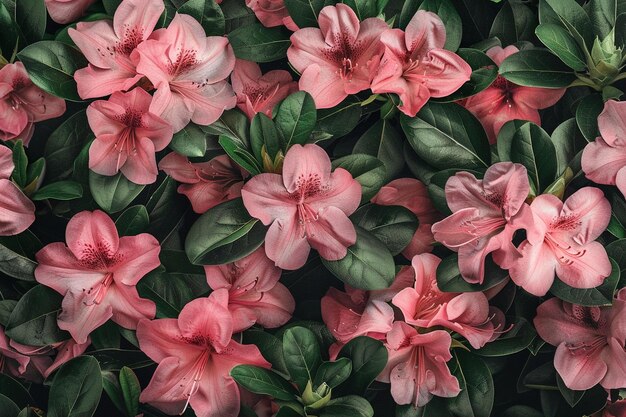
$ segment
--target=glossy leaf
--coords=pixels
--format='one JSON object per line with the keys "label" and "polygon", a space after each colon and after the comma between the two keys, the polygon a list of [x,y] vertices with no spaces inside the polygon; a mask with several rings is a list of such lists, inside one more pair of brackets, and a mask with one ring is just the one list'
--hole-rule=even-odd
{"label": "glossy leaf", "polygon": [[91,194],[98,205],[104,210],[109,213],[116,213],[126,208],[141,192],[145,186],[133,183],[123,176],[121,172],[113,176],[105,176],[97,174],[93,171],[89,171],[89,186]]}
{"label": "glossy leaf", "polygon": [[233,48],[235,54],[237,58],[258,62],[258,63],[274,61],[285,57],[287,49],[290,45],[289,32],[282,28],[267,28],[259,23],[253,23],[248,25],[237,28],[228,34],[228,38]]}
{"label": "glossy leaf", "polygon": [[64,364],[55,374],[50,391],[47,417],[92,417],[99,403],[103,387],[101,371],[97,361],[93,358],[88,356],[80,356]]}
{"label": "glossy leaf", "polygon": [[317,121],[317,113],[313,99],[310,94],[301,91],[290,95],[279,104],[275,117],[276,126],[282,137],[285,151],[287,151],[291,145],[296,144],[304,145],[309,139]]}
{"label": "glossy leaf", "polygon": [[357,210],[351,217],[354,224],[370,232],[384,244],[394,256],[400,253],[411,241],[419,224],[417,217],[406,208],[399,206],[381,206],[374,204],[368,204]]}
{"label": "glossy leaf", "polygon": [[308,381],[313,381],[316,373],[321,363],[321,357],[320,348],[316,337],[311,331],[303,327],[294,327],[285,331],[283,338],[283,353],[286,366],[292,380],[302,392],[306,386]]}
{"label": "glossy leaf", "polygon": [[271,396],[278,400],[287,401],[294,400],[297,392],[291,384],[275,373],[271,370],[249,365],[237,365],[229,373],[237,383],[249,391],[258,394],[263,394]]}
{"label": "glossy leaf", "polygon": [[471,284],[464,280],[460,273],[458,265],[458,254],[452,254],[442,259],[437,269],[437,285],[440,290],[444,292],[464,292],[483,291],[495,286],[508,278],[507,271],[500,268],[488,257],[485,262],[485,269],[484,280],[482,284]]}
{"label": "glossy leaf", "polygon": [[201,24],[206,33],[207,36],[222,36],[225,32],[225,20],[223,12],[215,0],[189,0],[178,8],[178,13],[186,14],[190,15]]}
{"label": "glossy leaf", "polygon": [[577,79],[576,78],[574,71],[563,63],[560,59],[547,50],[537,49],[531,49],[527,50],[523,50],[506,58],[500,66],[499,72],[503,77],[512,82],[519,85],[534,87],[557,88],[566,87]]}
{"label": "glossy leaf", "polygon": [[339,392],[345,393],[349,392],[354,393],[363,394],[369,386],[385,367],[387,363],[388,353],[382,342],[365,336],[358,336],[347,343],[339,352],[338,357],[351,359],[352,365],[352,371],[348,380],[338,387]]}
{"label": "glossy leaf", "polygon": [[372,156],[364,154],[354,154],[335,159],[332,163],[333,169],[342,168],[346,170],[351,174],[353,178],[361,184],[362,196],[361,202],[369,201],[380,189],[384,185],[386,177],[386,170],[382,161]]}

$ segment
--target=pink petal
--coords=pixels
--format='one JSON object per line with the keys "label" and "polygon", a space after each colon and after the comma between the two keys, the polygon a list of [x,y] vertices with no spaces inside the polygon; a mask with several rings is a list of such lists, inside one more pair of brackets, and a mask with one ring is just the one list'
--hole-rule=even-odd
{"label": "pink petal", "polygon": [[117,67],[114,56],[110,51],[114,49],[118,39],[113,29],[113,23],[109,20],[100,20],[93,22],[78,22],[76,29],[70,28],[68,32],[73,41],[92,65],[102,69],[111,69]]}
{"label": "pink petal", "polygon": [[51,374],[63,364],[68,361],[83,354],[92,341],[89,338],[86,343],[82,344],[78,344],[72,338],[62,343],[56,347],[57,353],[52,364],[44,371],[43,376],[46,378]]}
{"label": "pink petal", "polygon": [[443,48],[446,40],[446,33],[444,24],[436,14],[428,11],[418,10],[406,27],[406,48],[410,51],[415,51],[421,54],[426,51],[436,48]]}
{"label": "pink petal", "polygon": [[110,287],[108,290],[106,299],[113,309],[112,314],[113,321],[123,327],[129,329],[136,329],[139,321],[143,319],[154,319],[156,312],[156,306],[154,302],[148,299],[140,298],[134,286],[118,285],[117,284]]}
{"label": "pink petal", "polygon": [[46,8],[52,20],[61,24],[66,24],[74,21],[83,15],[87,9],[96,0],[80,0],[74,1],[52,0],[45,0]]}
{"label": "pink petal", "polygon": [[151,320],[143,319],[137,325],[137,336],[141,350],[149,357],[156,362],[161,363],[167,358],[172,356],[181,357],[192,357],[198,353],[198,348],[193,345],[186,343],[179,327],[177,319],[165,319]]}
{"label": "pink petal", "polygon": [[617,175],[626,164],[626,152],[620,147],[612,147],[607,144],[602,137],[598,137],[594,142],[587,144],[583,151],[581,162],[582,168],[588,178],[597,183],[602,184],[615,185]]}
{"label": "pink petal", "polygon": [[356,40],[359,34],[360,23],[354,11],[348,6],[340,3],[335,6],[328,6],[323,8],[319,14],[318,21],[320,29],[325,38],[326,45],[333,45],[339,43],[338,40],[345,38],[353,42]]}
{"label": "pink petal", "polygon": [[[300,268],[306,263],[310,250],[310,246],[304,234],[301,226],[298,222],[294,206],[294,212],[293,216],[278,219],[272,223],[266,235],[265,242],[265,248],[267,256],[274,261],[276,266],[282,269],[293,270]],[[253,180],[258,177],[256,175]]]}
{"label": "pink petal", "polygon": [[27,229],[35,220],[35,207],[32,201],[23,194],[22,192],[14,183],[7,179],[0,179],[0,236],[15,235],[20,233]]}
{"label": "pink petal", "polygon": [[623,138],[626,137],[626,110],[624,103],[613,100],[610,100],[605,103],[604,109],[598,118],[598,124],[601,135],[607,145],[618,147],[622,146]]}
{"label": "pink petal", "polygon": [[175,179],[176,181],[188,184],[194,184],[199,182],[200,180],[196,174],[196,170],[187,157],[178,154],[174,152],[171,152],[160,160],[158,167],[168,175]]}
{"label": "pink petal", "polygon": [[114,254],[118,251],[119,243],[119,238],[117,230],[114,223],[108,215],[98,209],[92,212],[83,211],[75,215],[68,223],[66,230],[66,240],[69,248],[76,258],[81,259],[87,254],[95,250],[108,252],[110,254]]}
{"label": "pink petal", "polygon": [[557,89],[537,88],[518,86],[513,89],[512,98],[516,103],[522,103],[530,108],[539,109],[543,109],[552,106],[558,102],[565,93],[566,89]]}
{"label": "pink petal", "polygon": [[303,145],[295,144],[290,148],[285,157],[283,165],[282,177],[287,192],[293,193],[304,185],[305,181],[315,181],[320,184],[324,185],[329,181],[331,173],[331,164],[330,159],[325,150],[316,145],[311,144]]}
{"label": "pink petal", "polygon": [[[288,322],[291,318],[295,307],[295,301],[287,288],[282,283],[278,283],[272,288],[263,292],[249,292],[232,301],[235,303],[228,306],[233,315],[234,327],[234,333],[249,328],[255,323],[267,328],[276,328],[281,326]],[[244,314],[244,317],[253,317],[253,321],[242,325],[237,325],[237,318],[240,314]]]}
{"label": "pink petal", "polygon": [[208,365],[205,371],[197,393],[193,395],[190,400],[190,404],[197,417],[236,417],[239,415],[240,403],[240,397],[238,385],[235,382],[228,374],[230,370],[220,366],[219,360]]}
{"label": "pink petal", "polygon": [[112,176],[119,172],[119,168],[125,164],[128,158],[127,153],[118,151],[116,147],[119,136],[115,135],[105,134],[97,137],[91,144],[89,150],[89,168],[100,175]]}
{"label": "pink petal", "polygon": [[493,60],[495,64],[499,66],[507,57],[516,53],[520,51],[515,45],[510,45],[504,48],[499,46],[495,46],[487,50],[486,54]]}
{"label": "pink petal", "polygon": [[607,372],[607,365],[602,359],[601,355],[603,348],[594,349],[590,352],[572,354],[566,345],[563,343],[557,347],[554,360],[554,366],[568,388],[575,390],[585,390],[593,387],[603,379]]}
{"label": "pink petal", "polygon": [[126,91],[135,85],[142,77],[142,75],[127,70],[122,68],[106,68],[102,69],[90,64],[88,67],[77,70],[74,74],[74,78],[77,83],[78,94],[82,99],[86,99],[100,97],[108,95],[118,91]]}
{"label": "pink petal", "polygon": [[356,231],[352,223],[343,211],[334,206],[330,206],[318,212],[319,217],[316,221],[306,224],[307,236],[307,241],[313,248],[317,250],[322,258],[333,261],[341,259],[346,256],[348,247],[353,245],[356,241]]}
{"label": "pink petal", "polygon": [[531,245],[528,241],[524,241],[519,247],[522,257],[509,270],[510,275],[515,284],[522,287],[528,292],[537,296],[544,296],[553,284],[557,260],[556,255],[547,244]]}
{"label": "pink petal", "polygon": [[583,246],[578,246],[571,249],[583,254],[578,256],[569,256],[565,253],[565,263],[556,263],[556,274],[562,281],[571,286],[577,288],[592,288],[601,285],[604,281],[611,273],[612,267],[604,246],[598,242],[591,242]]}
{"label": "pink petal", "polygon": [[472,71],[471,67],[461,58],[456,54],[446,50],[441,49],[437,50],[432,50],[427,53],[430,60],[423,70],[426,73],[424,77],[424,83],[428,88],[432,97],[444,97],[458,90],[465,82],[469,81]]}
{"label": "pink petal", "polygon": [[597,332],[592,328],[587,326],[570,316],[565,312],[564,307],[573,306],[556,298],[552,298],[540,305],[537,309],[537,315],[533,321],[536,329],[541,338],[551,345],[556,346],[566,343],[576,344],[590,340],[597,336]]}
{"label": "pink petal", "polygon": [[503,197],[502,208],[504,213],[504,217],[508,220],[517,213],[524,203],[529,194],[530,188],[526,169],[523,165],[509,162],[501,162],[493,165],[487,169],[483,181],[485,193],[499,195]]}
{"label": "pink petal", "polygon": [[210,339],[213,346],[221,353],[218,349],[224,349],[228,344],[231,339],[233,331],[232,318],[227,308],[228,304],[228,292],[225,288],[213,291],[208,298],[198,298],[188,303],[181,312],[178,319],[178,324],[184,337],[192,338],[199,335]]}
{"label": "pink petal", "polygon": [[242,94],[247,85],[256,85],[262,76],[261,70],[258,64],[254,62],[241,59],[236,59],[234,69],[231,78],[233,88],[237,95]]}
{"label": "pink petal", "polygon": [[198,360],[199,352],[194,356],[190,356],[183,361],[177,357],[168,357],[160,361],[148,385],[141,393],[139,400],[143,403],[148,403],[167,414],[174,415],[178,415],[182,413],[188,400],[187,394],[191,389],[190,385],[193,383],[194,367],[194,359]]}
{"label": "pink petal", "polygon": [[568,229],[568,223],[564,224],[559,230],[560,237],[567,233],[572,241],[578,244],[584,244],[598,238],[605,230],[609,223],[611,215],[611,208],[610,204],[600,189],[592,187],[583,187],[567,198],[563,206],[561,216],[565,218],[576,218],[577,227],[573,229],[565,230],[560,229]]}
{"label": "pink petal", "polygon": [[120,170],[124,176],[133,183],[142,185],[154,183],[156,180],[158,172],[156,161],[154,144],[148,137],[140,137],[135,140],[135,154],[129,156],[121,167]]}
{"label": "pink petal", "polygon": [[296,217],[297,213],[296,204],[290,197],[283,184],[282,176],[277,174],[263,173],[255,176],[246,183],[241,191],[243,202],[250,215],[261,220],[263,224],[268,225],[276,219],[282,219],[286,222]]}
{"label": "pink petal", "polygon": [[351,215],[359,206],[361,198],[362,190],[360,183],[354,179],[348,171],[342,168],[338,168],[330,174],[330,180],[327,185],[325,192],[312,196],[306,199],[307,204],[316,211],[321,211],[327,206],[332,206],[338,208],[347,215]]}
{"label": "pink petal", "polygon": [[348,95],[345,89],[345,83],[338,74],[334,67],[322,66],[314,63],[306,67],[303,71],[299,83],[299,90],[308,92],[313,98],[315,102],[316,108],[321,109],[330,108],[335,106],[342,102]]}
{"label": "pink petal", "polygon": [[600,383],[605,389],[618,389],[626,386],[626,352],[624,348],[624,344],[615,338],[613,337],[608,339],[608,348],[605,348],[602,352],[603,359],[607,366],[607,370],[606,374]]}
{"label": "pink petal", "polygon": [[108,319],[112,317],[112,307],[107,303],[96,304],[86,299],[89,297],[84,291],[76,292],[71,290],[66,293],[62,303],[62,311],[58,317],[58,325],[60,329],[67,330],[75,341],[80,344],[86,343],[88,337],[91,332],[105,323]]}
{"label": "pink petal", "polygon": [[141,41],[146,40],[153,30],[165,8],[164,3],[157,1],[133,0],[124,0],[118,7],[115,12],[113,22],[114,30],[117,36],[121,40],[125,40],[130,30],[135,29],[141,37]]}

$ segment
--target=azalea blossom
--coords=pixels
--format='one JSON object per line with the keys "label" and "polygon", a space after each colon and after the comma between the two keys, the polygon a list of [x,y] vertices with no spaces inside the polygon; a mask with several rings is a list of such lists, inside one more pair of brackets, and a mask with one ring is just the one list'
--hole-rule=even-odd
{"label": "azalea blossom", "polygon": [[155,152],[162,150],[168,145],[172,138],[172,127],[162,119],[149,111],[152,96],[139,87],[127,93],[117,92],[113,93],[107,101],[101,100],[91,103],[87,109],[87,115],[90,126],[96,137],[89,150],[89,168],[98,174],[111,176],[121,171],[124,176],[136,184],[149,184],[155,182],[158,174]]}
{"label": "azalea blossom", "polygon": [[604,108],[598,119],[598,125],[601,136],[594,141],[586,145],[583,151],[581,162],[583,171],[590,180],[600,184],[616,185],[622,194],[626,195],[626,148],[626,102],[618,102],[614,100],[610,100],[605,103]]}
{"label": "azalea blossom", "polygon": [[146,76],[157,89],[150,110],[172,124],[174,132],[178,132],[191,121],[200,125],[208,125],[216,121],[226,109],[233,108],[236,104],[236,97],[230,85],[226,80],[234,68],[235,60],[234,53],[226,37],[220,36],[208,37],[199,22],[189,15],[176,14],[168,27],[154,32],[149,39],[138,47],[140,58],[136,70]]}
{"label": "azalea blossom", "polygon": [[353,224],[348,218],[359,206],[361,195],[361,186],[344,168],[338,168],[331,174],[331,163],[326,151],[316,145],[308,144],[304,146],[294,144],[285,155],[282,174],[265,173],[254,176],[242,189],[243,202],[250,215],[261,220],[266,225],[270,225],[265,241],[266,254],[281,269],[297,269],[304,265],[312,247],[318,251],[321,257],[328,260],[339,260],[347,254],[347,248],[356,242],[356,232]]}
{"label": "azalea blossom", "polygon": [[24,379],[31,382],[41,383],[43,381],[42,372],[51,365],[52,361],[48,356],[35,356],[31,357],[21,352],[14,347],[14,342],[7,337],[2,326],[0,326],[0,373],[7,374]]}
{"label": "azalea blossom", "polygon": [[48,346],[36,347],[19,344],[13,340],[10,341],[10,347],[14,349],[18,352],[29,357],[33,366],[36,370],[37,379],[40,375],[46,378],[62,365],[66,362],[78,356],[82,355],[91,343],[89,336],[85,343],[79,344],[73,339],[71,339]]}
{"label": "azalea blossom", "polygon": [[283,25],[293,31],[298,30],[297,26],[291,18],[283,0],[246,0],[246,6],[254,12],[258,20],[266,27],[274,27]]}
{"label": "azalea blossom", "polygon": [[[541,126],[541,121],[538,109],[543,109],[552,106],[558,102],[565,92],[565,88],[553,89],[519,86],[498,75],[492,84],[486,89],[475,95],[464,100],[462,104],[479,119],[487,134],[490,143],[494,144],[501,128],[506,122],[517,119],[527,120]],[[512,45],[504,48],[497,46],[490,48],[486,53],[498,66],[509,56],[519,52],[518,48]]]}
{"label": "azalea blossom", "polygon": [[83,15],[89,6],[95,2],[95,0],[45,0],[45,6],[52,20],[57,23],[64,24],[72,22],[76,20]]}
{"label": "azalea blossom", "polygon": [[446,39],[446,31],[443,23],[437,14],[419,9],[407,26],[406,32],[399,29],[388,29],[381,35],[380,40],[385,46],[385,52],[377,73],[372,82],[372,93],[393,93],[398,94],[402,102],[398,109],[413,118],[431,97],[444,97],[454,92],[470,79],[472,69],[463,59],[453,52],[443,49]]}
{"label": "azalea blossom", "polygon": [[394,205],[398,205],[406,208],[416,215],[419,221],[419,225],[411,241],[402,253],[407,259],[411,259],[416,255],[424,253],[431,252],[433,248],[434,238],[431,229],[432,224],[442,217],[434,207],[432,203],[426,187],[421,181],[411,178],[399,178],[382,187],[376,195],[371,200],[372,203],[385,206]]}
{"label": "azalea blossom", "polygon": [[86,343],[88,335],[111,318],[122,327],[135,329],[139,319],[155,317],[156,308],[154,302],[139,297],[135,286],[142,277],[160,265],[159,255],[160,245],[153,236],[145,233],[134,236],[119,237],[115,225],[108,215],[98,210],[93,212],[85,211],[78,213],[69,221],[66,231],[67,246],[61,242],[48,244],[36,254],[38,265],[35,271],[35,277],[38,282],[51,288],[63,295],[62,310],[58,317],[58,324],[60,328],[68,331],[78,344]]}
{"label": "azalea blossom", "polygon": [[66,111],[66,105],[64,100],[53,96],[45,92],[33,84],[21,62],[11,63],[0,67],[0,140],[5,140],[21,139],[26,146],[34,134],[34,123],[60,116]]}
{"label": "azalea blossom", "polygon": [[392,303],[402,311],[406,323],[422,328],[429,328],[441,326],[456,332],[465,337],[475,349],[479,349],[497,336],[496,330],[503,324],[504,314],[496,308],[490,307],[486,296],[481,292],[469,292],[463,293],[443,292],[438,289],[436,278],[436,270],[441,260],[435,256],[430,254],[416,255],[412,261],[412,266],[403,269],[399,274],[407,274],[415,277],[415,285],[411,288],[406,288],[401,291],[393,298]]}
{"label": "azalea blossom", "polygon": [[262,75],[259,65],[254,62],[237,59],[231,78],[233,88],[237,96],[237,107],[241,109],[251,120],[256,113],[263,113],[270,117],[272,116],[272,110],[276,105],[290,94],[298,90],[298,85],[292,78],[290,72],[283,70],[272,70]]}
{"label": "azalea blossom", "polygon": [[616,389],[626,387],[626,351],[624,347],[626,343],[626,290],[620,290],[611,307],[587,307],[571,304],[556,298],[551,298],[538,307],[534,323],[538,333],[547,343],[557,347],[554,362],[554,366],[568,388],[575,390],[586,390],[598,384],[607,389]]}
{"label": "azalea blossom", "polygon": [[521,256],[512,242],[513,235],[517,229],[525,228],[530,242],[534,244],[540,242],[541,236],[535,229],[535,221],[528,205],[524,202],[529,193],[530,189],[526,168],[520,164],[501,162],[493,165],[486,170],[483,180],[479,180],[467,172],[461,172],[448,179],[445,189],[447,203],[453,214],[431,226],[435,239],[449,248],[458,252],[459,269],[464,279],[471,283],[482,283],[484,277],[485,257],[492,252],[494,261],[504,269],[508,269]]}
{"label": "azalea blossom", "polygon": [[257,347],[253,345],[242,345],[231,339],[233,331],[233,321],[228,308],[228,289],[215,290],[208,298],[198,298],[185,305],[177,319],[142,320],[139,324],[137,334],[141,350],[159,364],[149,384],[141,393],[140,401],[151,405],[168,414],[182,414],[189,404],[198,417],[237,417],[240,409],[240,393],[237,385],[228,373],[234,366],[244,364],[268,368],[271,366],[261,355]]}
{"label": "azalea blossom", "polygon": [[554,195],[547,194],[541,195],[534,199],[530,207],[540,223],[537,228],[542,230],[544,237],[541,243],[533,245],[526,240],[519,247],[522,257],[508,270],[514,282],[533,295],[542,296],[546,294],[554,281],[555,272],[561,281],[575,288],[592,288],[598,286],[610,275],[612,267],[605,249],[601,243],[595,241],[608,226],[611,216],[611,206],[600,189],[585,186],[572,194],[564,203]]}
{"label": "azalea blossom", "polygon": [[241,196],[241,190],[244,178],[248,176],[247,172],[234,163],[227,155],[220,155],[207,162],[193,163],[183,156],[172,152],[163,158],[159,163],[159,168],[177,181],[182,183],[178,188],[178,192],[186,196],[191,203],[194,211],[200,214],[221,203]]}
{"label": "azalea blossom", "polygon": [[302,74],[299,83],[299,88],[310,93],[314,99],[318,109],[330,108],[338,104],[348,96],[370,88],[371,82],[379,65],[383,49],[379,40],[381,35],[388,27],[382,19],[368,18],[360,23],[354,11],[349,6],[340,3],[335,6],[325,6],[318,16],[319,28],[305,28],[297,30],[291,37],[291,45],[287,52],[288,59],[295,69]]}
{"label": "azalea blossom", "polygon": [[426,333],[420,333],[414,328],[403,322],[398,321],[393,324],[393,328],[387,335],[386,345],[389,355],[386,367],[376,379],[382,382],[391,383],[391,394],[395,402],[400,405],[411,404],[417,407],[422,407],[430,401],[433,395],[441,397],[455,397],[461,392],[458,380],[452,375],[446,364],[452,357],[450,350],[452,340],[450,335],[441,329]]}
{"label": "azalea blossom", "polygon": [[35,220],[35,207],[32,201],[27,197],[23,193],[17,185],[13,182],[10,179],[15,167],[13,160],[13,155],[12,150],[4,146],[0,146],[0,236],[15,235],[25,231]]}
{"label": "azalea blossom", "polygon": [[278,282],[282,271],[266,256],[264,248],[260,247],[251,254],[235,262],[223,265],[209,266],[204,266],[208,284],[214,290],[226,288],[229,294],[228,308],[232,316],[233,324],[233,332],[238,333],[251,327],[256,323],[267,328],[274,328],[282,326],[290,320],[295,307],[295,301],[289,291],[283,284]]}
{"label": "azalea blossom", "polygon": [[92,22],[78,22],[76,29],[70,28],[67,32],[89,62],[86,68],[77,70],[74,74],[79,96],[84,99],[106,96],[118,91],[127,91],[140,81],[143,76],[136,68],[138,58],[135,51],[138,45],[149,37],[165,8],[162,0],[123,0],[116,10],[112,21],[105,19]]}

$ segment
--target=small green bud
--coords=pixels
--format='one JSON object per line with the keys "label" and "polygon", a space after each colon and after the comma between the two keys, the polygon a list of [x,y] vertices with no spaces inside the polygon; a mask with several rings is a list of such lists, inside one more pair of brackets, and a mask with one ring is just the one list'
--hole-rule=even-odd
{"label": "small green bud", "polygon": [[616,48],[614,40],[614,34],[612,31],[602,42],[596,37],[591,50],[591,57],[592,61],[589,65],[589,73],[594,82],[600,86],[610,85],[619,73],[621,64],[623,58],[621,48]]}
{"label": "small green bud", "polygon": [[312,387],[312,382],[308,381],[302,396],[302,401],[305,406],[309,409],[320,409],[324,407],[329,402],[331,398],[332,390],[326,383],[323,383],[314,391]]}

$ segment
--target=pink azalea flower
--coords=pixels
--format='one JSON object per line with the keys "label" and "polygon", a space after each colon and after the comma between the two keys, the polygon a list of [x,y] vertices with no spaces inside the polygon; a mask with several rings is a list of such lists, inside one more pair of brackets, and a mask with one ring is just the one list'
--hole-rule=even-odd
{"label": "pink azalea flower", "polygon": [[461,275],[470,283],[483,283],[485,258],[489,253],[493,253],[493,260],[504,269],[508,269],[521,256],[512,242],[513,235],[517,229],[525,228],[530,242],[534,244],[541,241],[541,235],[535,228],[534,219],[529,207],[525,202],[530,189],[526,169],[522,165],[506,162],[493,164],[486,170],[483,181],[476,179],[472,174],[465,172],[458,173],[447,181],[445,188],[447,203],[453,214],[432,226],[435,239],[459,253],[458,259]]}
{"label": "pink azalea flower", "polygon": [[418,333],[416,329],[403,322],[394,322],[392,330],[388,333],[386,346],[389,354],[387,365],[377,379],[382,382],[391,383],[391,394],[397,404],[412,404],[418,407],[422,407],[430,401],[433,395],[441,397],[455,397],[460,393],[460,387],[458,381],[451,373],[446,364],[452,357],[450,349],[452,339],[448,333],[442,330],[438,330],[422,334]]}
{"label": "pink azalea flower", "polygon": [[136,47],[149,37],[165,8],[162,0],[123,0],[114,14],[113,22],[105,19],[92,22],[78,22],[76,29],[70,28],[68,33],[74,42],[89,61],[88,67],[76,71],[74,75],[80,97],[84,99],[106,96],[118,91],[126,91],[132,88],[143,76],[136,69],[137,62]]}
{"label": "pink azalea flower", "polygon": [[620,290],[611,307],[587,307],[571,304],[554,297],[539,306],[534,321],[538,334],[548,343],[557,347],[554,362],[555,368],[567,386],[574,390],[586,390],[598,384],[609,390],[626,387],[626,351],[624,347],[626,340],[626,291]]}
{"label": "pink azalea flower", "polygon": [[221,203],[241,196],[241,190],[244,178],[249,175],[226,155],[220,155],[207,162],[197,163],[191,163],[186,157],[172,152],[163,158],[159,163],[159,168],[177,181],[183,183],[178,188],[178,192],[187,196],[195,212],[200,214]]}
{"label": "pink azalea flower", "polygon": [[240,409],[240,394],[236,383],[228,374],[235,365],[247,364],[269,368],[270,364],[262,357],[257,347],[253,345],[242,345],[231,339],[233,331],[233,321],[228,308],[228,292],[225,288],[214,291],[208,298],[195,299],[185,306],[177,319],[142,320],[136,330],[141,350],[159,364],[149,384],[142,392],[140,398],[140,402],[149,403],[167,414],[182,414],[189,404],[198,417],[237,417]]}
{"label": "pink azalea flower", "polygon": [[290,72],[283,70],[275,70],[262,74],[260,68],[256,63],[249,61],[237,59],[234,70],[231,77],[233,88],[237,96],[237,106],[251,119],[259,112],[263,113],[270,117],[272,116],[272,110],[276,105],[290,94],[298,90],[298,85],[292,78]]}
{"label": "pink azalea flower", "polygon": [[75,21],[84,14],[88,7],[96,1],[94,0],[45,0],[45,4],[48,12],[52,20],[56,22],[56,23],[65,24]]}
{"label": "pink azalea flower", "polygon": [[[541,121],[538,110],[553,106],[564,94],[567,89],[551,89],[519,86],[498,75],[495,81],[485,90],[465,100],[462,104],[479,119],[485,130],[491,144],[495,143],[497,135],[501,128],[506,122],[517,119],[527,120],[541,126]],[[487,51],[487,55],[499,66],[505,58],[518,52],[518,48],[511,45],[503,49],[498,46],[493,47]]]}
{"label": "pink azalea flower", "polygon": [[66,111],[65,100],[52,96],[33,84],[21,62],[11,63],[0,68],[0,140],[21,139],[27,145],[32,137],[34,130],[34,123],[60,116]]}
{"label": "pink azalea flower", "polygon": [[444,97],[454,92],[470,79],[472,68],[455,53],[443,49],[446,38],[445,28],[440,18],[435,14],[431,12],[420,10],[413,16],[406,29],[406,33],[400,29],[387,29],[381,36],[380,40],[385,46],[385,52],[378,71],[372,82],[372,92],[377,93],[397,93],[403,103],[397,108],[409,116],[414,117],[428,100],[432,97]]}
{"label": "pink azalea flower", "polygon": [[274,27],[283,25],[293,31],[298,30],[298,27],[290,16],[288,11],[284,3],[284,0],[246,0],[246,6],[251,9],[262,24],[267,27]]}
{"label": "pink azalea flower", "polygon": [[600,184],[616,185],[622,194],[626,195],[626,148],[626,103],[609,100],[604,104],[604,109],[598,118],[598,125],[601,136],[584,148],[581,162],[583,171],[590,180]]}
{"label": "pink azalea flower", "polygon": [[342,292],[332,286],[321,300],[321,307],[322,319],[336,340],[330,348],[330,356],[334,359],[344,345],[357,336],[367,336],[379,340],[384,340],[387,333],[391,330],[395,314],[393,308],[388,304],[394,296],[403,289],[413,285],[414,280],[412,276],[398,274],[389,288],[384,290],[365,291],[345,285],[345,292]]}
{"label": "pink azalea flower", "polygon": [[265,255],[264,247],[260,247],[251,254],[235,262],[224,265],[210,266],[204,266],[208,284],[214,290],[226,288],[229,294],[228,308],[232,316],[233,324],[233,332],[238,333],[251,327],[256,323],[267,328],[275,328],[281,326],[289,321],[295,308],[295,301],[287,288],[282,284],[278,282],[282,271]]}
{"label": "pink azalea flower", "polygon": [[192,16],[177,13],[167,29],[160,29],[154,32],[149,39],[138,47],[140,58],[136,69],[146,76],[157,89],[150,110],[159,115],[172,124],[174,132],[178,132],[191,121],[200,125],[208,125],[216,121],[226,109],[234,108],[236,101],[236,97],[230,85],[226,80],[234,68],[235,60],[234,53],[226,37],[213,36],[207,37],[203,28]]}
{"label": "pink azalea flower", "polygon": [[338,104],[349,95],[368,89],[378,67],[382,53],[382,45],[379,41],[381,35],[388,27],[383,20],[376,18],[369,18],[360,23],[355,13],[348,5],[338,4],[334,6],[325,6],[320,13],[318,20],[320,28],[304,28],[297,31],[290,37],[292,43],[287,52],[289,61],[297,71],[302,74],[299,83],[299,88],[310,93],[314,99],[318,109],[329,108]]}
{"label": "pink azalea flower", "polygon": [[410,243],[402,252],[407,259],[411,259],[416,255],[424,253],[431,252],[433,248],[434,238],[431,229],[431,225],[442,217],[434,207],[430,199],[427,188],[423,183],[416,179],[410,178],[401,178],[392,181],[381,188],[377,194],[371,200],[372,203],[385,206],[394,205],[398,205],[406,208],[416,215],[419,221],[419,225]]}
{"label": "pink azalea flower", "polygon": [[438,289],[436,278],[436,270],[441,260],[436,256],[429,254],[414,256],[411,267],[405,268],[399,274],[407,274],[415,279],[414,287],[404,289],[393,298],[392,303],[401,310],[407,323],[423,328],[442,326],[458,333],[466,338],[475,349],[479,349],[497,336],[496,331],[503,323],[505,315],[496,308],[490,307],[486,296],[480,292],[455,293],[443,292]]}
{"label": "pink azalea flower", "polygon": [[[75,340],[71,339],[48,346],[38,347],[28,346],[19,344],[12,340],[9,342],[11,347],[21,354],[29,356],[34,367],[37,371],[37,377],[42,376],[46,378],[67,361],[81,355],[91,343],[90,337],[84,344],[78,344]],[[54,360],[50,357],[54,354]]]}
{"label": "pink azalea flower", "polygon": [[361,186],[346,169],[339,168],[331,173],[331,163],[326,151],[317,145],[293,145],[285,156],[282,175],[270,173],[265,173],[254,176],[242,189],[243,202],[250,215],[261,220],[266,225],[271,225],[265,238],[265,249],[268,257],[274,261],[277,266],[283,269],[298,269],[305,264],[311,247],[317,250],[322,258],[329,260],[339,260],[347,254],[347,247],[356,243],[356,232],[354,226],[348,218],[359,206],[361,195]]}
{"label": "pink azalea flower", "polygon": [[4,329],[0,326],[0,372],[24,379],[31,382],[38,383],[43,382],[42,371],[48,367],[52,361],[49,357],[37,356],[30,357],[26,354],[21,352],[14,346],[14,342],[5,335]]}
{"label": "pink azalea flower", "polygon": [[155,182],[158,174],[155,153],[165,148],[172,139],[172,129],[169,124],[148,110],[153,97],[141,88],[136,88],[127,93],[117,92],[113,93],[107,101],[101,100],[91,103],[87,110],[89,124],[96,137],[89,150],[89,168],[98,174],[111,176],[121,171],[124,176],[136,184],[149,184]]}
{"label": "pink azalea flower", "polygon": [[522,257],[508,270],[514,282],[533,295],[542,296],[546,294],[553,283],[555,273],[565,283],[576,288],[592,288],[598,286],[610,275],[612,267],[605,249],[603,245],[595,241],[607,227],[611,216],[611,206],[600,189],[589,187],[584,187],[572,194],[564,203],[554,195],[544,194],[535,198],[530,207],[537,219],[538,229],[543,231],[543,240],[538,244],[532,245],[526,239],[519,247]]}
{"label": "pink azalea flower", "polygon": [[104,212],[98,210],[93,212],[84,211],[77,214],[69,221],[66,231],[67,246],[61,242],[48,244],[35,255],[39,264],[35,270],[35,276],[38,282],[51,288],[63,295],[62,310],[58,318],[59,327],[70,332],[75,341],[80,344],[86,343],[88,335],[111,318],[122,327],[134,329],[140,319],[154,317],[156,309],[154,302],[139,297],[135,286],[142,277],[160,265],[159,255],[160,249],[158,241],[149,234],[142,234],[120,238],[113,222]]}
{"label": "pink azalea flower", "polygon": [[23,193],[17,185],[10,180],[10,178],[15,167],[12,157],[13,155],[12,150],[4,146],[0,146],[0,236],[15,235],[25,231],[35,220],[35,207],[32,201],[27,197]]}

